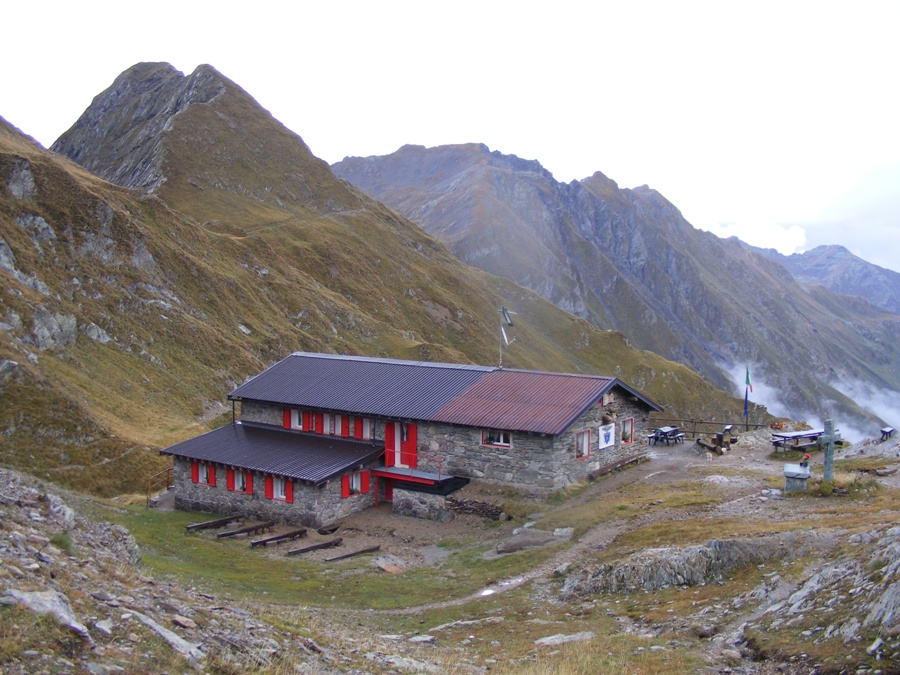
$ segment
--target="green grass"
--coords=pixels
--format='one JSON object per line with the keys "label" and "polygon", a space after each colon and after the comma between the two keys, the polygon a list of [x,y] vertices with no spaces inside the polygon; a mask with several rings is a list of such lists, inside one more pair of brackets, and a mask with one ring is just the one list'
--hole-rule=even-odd
{"label": "green grass", "polygon": [[143,552],[142,563],[157,573],[206,588],[208,592],[241,599],[263,598],[275,604],[354,608],[393,609],[464,597],[500,580],[518,575],[553,555],[562,545],[553,546],[501,556],[484,556],[490,547],[455,544],[457,551],[448,556],[441,568],[414,568],[397,575],[388,574],[371,564],[371,555],[328,564],[306,561],[299,557],[286,557],[278,549],[252,550],[245,540],[221,539],[202,533],[184,534],[186,525],[210,519],[210,515],[182,511],[166,512],[130,505],[109,512],[107,517],[125,526],[137,540]]}

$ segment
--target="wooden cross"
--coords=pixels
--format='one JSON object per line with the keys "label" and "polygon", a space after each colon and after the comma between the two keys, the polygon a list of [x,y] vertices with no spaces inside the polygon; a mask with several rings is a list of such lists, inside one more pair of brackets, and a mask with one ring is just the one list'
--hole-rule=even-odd
{"label": "wooden cross", "polygon": [[834,458],[834,442],[836,439],[833,420],[826,420],[824,426],[825,433],[819,439],[819,443],[824,455],[824,462],[823,481],[828,482],[833,482]]}

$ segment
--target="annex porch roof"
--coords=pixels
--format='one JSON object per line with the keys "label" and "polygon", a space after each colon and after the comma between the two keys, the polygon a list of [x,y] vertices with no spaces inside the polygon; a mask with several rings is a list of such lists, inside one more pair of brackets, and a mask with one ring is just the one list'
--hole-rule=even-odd
{"label": "annex porch roof", "polygon": [[321,484],[354,468],[377,459],[384,451],[383,445],[331,436],[315,435],[248,423],[237,422],[217,429],[162,450],[161,454],[177,456],[192,460],[214,462],[239,468],[282,476],[315,484]]}

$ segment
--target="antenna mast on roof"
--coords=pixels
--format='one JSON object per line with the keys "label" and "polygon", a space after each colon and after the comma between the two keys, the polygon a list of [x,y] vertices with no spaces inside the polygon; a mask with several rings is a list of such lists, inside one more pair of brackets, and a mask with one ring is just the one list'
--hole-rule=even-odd
{"label": "antenna mast on roof", "polygon": [[510,314],[517,314],[514,312],[509,312],[502,304],[498,311],[499,317],[499,368],[502,369],[503,348],[504,344],[509,345],[515,341],[515,337],[511,340],[508,339],[504,326],[512,327],[513,323]]}

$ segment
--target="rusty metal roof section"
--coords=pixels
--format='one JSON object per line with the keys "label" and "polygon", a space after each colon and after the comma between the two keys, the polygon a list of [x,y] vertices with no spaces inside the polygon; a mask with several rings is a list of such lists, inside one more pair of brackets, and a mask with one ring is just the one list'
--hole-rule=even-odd
{"label": "rusty metal roof section", "polygon": [[595,404],[616,382],[615,378],[512,370],[496,370],[485,375],[434,414],[433,420],[447,423],[493,429],[525,431],[536,433],[555,435],[563,431],[586,410]]}
{"label": "rusty metal roof section", "polygon": [[378,458],[384,451],[383,445],[331,436],[316,435],[238,422],[215,430],[165,449],[161,453],[202,461],[207,461],[290,478],[315,484],[319,484]]}
{"label": "rusty metal roof section", "polygon": [[235,400],[250,400],[345,413],[388,418],[425,420],[492,368],[486,367],[308,353],[294,353],[236,389],[228,398]]}
{"label": "rusty metal roof section", "polygon": [[614,377],[502,369],[491,367],[297,352],[291,355],[239,387],[228,397],[233,400],[248,400],[356,415],[419,421],[434,421],[475,427],[557,435],[614,386],[620,387],[653,410],[661,410],[658,405]]}

